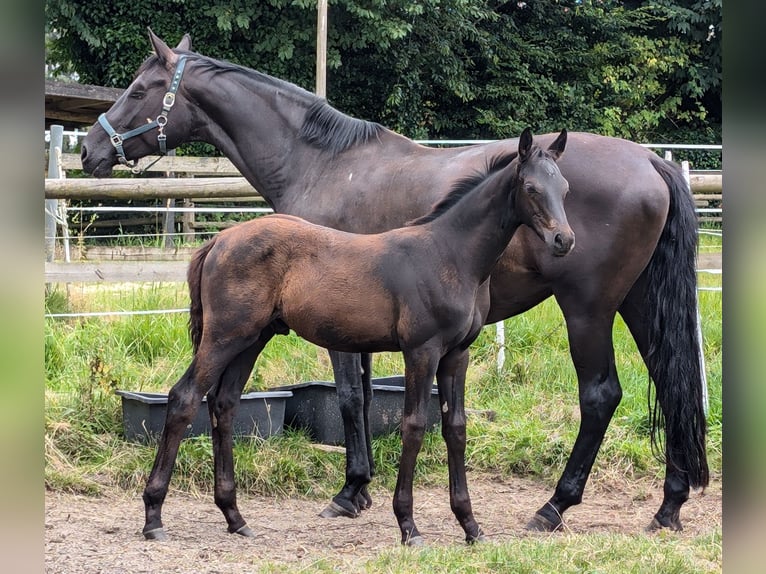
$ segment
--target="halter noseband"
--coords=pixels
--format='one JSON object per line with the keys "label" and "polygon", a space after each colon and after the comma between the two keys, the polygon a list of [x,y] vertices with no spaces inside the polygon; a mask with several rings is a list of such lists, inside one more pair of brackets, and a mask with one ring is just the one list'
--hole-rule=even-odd
{"label": "halter noseband", "polygon": [[[158,132],[157,138],[161,157],[167,154],[166,142],[167,136],[163,133],[168,121],[168,113],[175,103],[176,93],[180,85],[186,62],[186,55],[181,55],[178,60],[175,72],[168,90],[164,96],[162,110],[155,120],[139,127],[120,134],[113,128],[103,112],[98,118],[99,123],[107,133],[118,157],[118,161],[136,173],[135,166],[138,164],[136,160],[131,161],[126,158],[123,146],[123,141],[157,128]],[[161,158],[157,158],[154,163]]]}

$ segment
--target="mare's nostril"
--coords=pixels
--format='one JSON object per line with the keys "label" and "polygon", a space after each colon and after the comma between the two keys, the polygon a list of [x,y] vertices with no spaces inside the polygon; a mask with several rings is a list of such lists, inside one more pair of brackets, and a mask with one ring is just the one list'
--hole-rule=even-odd
{"label": "mare's nostril", "polygon": [[85,160],[87,155],[87,148],[85,144],[83,143],[81,147],[81,160]]}

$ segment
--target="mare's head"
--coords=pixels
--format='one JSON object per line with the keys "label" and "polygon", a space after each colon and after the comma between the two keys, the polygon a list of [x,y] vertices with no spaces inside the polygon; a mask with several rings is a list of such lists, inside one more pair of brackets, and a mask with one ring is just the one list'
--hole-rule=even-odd
{"label": "mare's head", "polygon": [[517,187],[514,192],[514,209],[521,221],[533,230],[546,244],[554,256],[562,256],[568,254],[574,246],[575,241],[574,234],[568,222],[564,207],[564,200],[569,190],[569,184],[560,171],[556,162],[562,155],[566,145],[567,133],[564,129],[546,150],[535,144],[530,129],[526,128],[522,133],[519,140],[518,156],[516,160]]}
{"label": "mare's head", "polygon": [[138,159],[151,154],[162,154],[189,140],[192,107],[184,95],[183,83],[186,60],[185,53],[191,49],[191,38],[186,34],[176,48],[171,49],[149,29],[149,36],[155,53],[145,60],[132,83],[107,112],[99,117],[99,121],[92,126],[82,145],[81,159],[84,171],[99,177],[110,176],[113,166],[119,163],[132,167]]}

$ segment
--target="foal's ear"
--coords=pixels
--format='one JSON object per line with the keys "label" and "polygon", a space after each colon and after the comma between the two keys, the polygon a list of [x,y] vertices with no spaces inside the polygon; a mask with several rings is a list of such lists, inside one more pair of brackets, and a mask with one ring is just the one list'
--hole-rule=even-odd
{"label": "foal's ear", "polygon": [[531,129],[530,127],[525,128],[520,136],[518,154],[519,152],[519,160],[523,163],[527,159],[531,148],[533,139]]}
{"label": "foal's ear", "polygon": [[[171,67],[176,64],[178,57],[164,41],[154,34],[150,27],[148,29],[149,37],[154,51],[161,63],[167,67]],[[183,43],[184,40],[180,41]]]}
{"label": "foal's ear", "polygon": [[189,34],[185,33],[183,37],[175,49],[185,51],[192,51],[191,44],[191,38]]}
{"label": "foal's ear", "polygon": [[558,160],[563,153],[566,145],[567,137],[567,130],[563,129],[559,135],[553,143],[549,146],[548,151],[554,160]]}

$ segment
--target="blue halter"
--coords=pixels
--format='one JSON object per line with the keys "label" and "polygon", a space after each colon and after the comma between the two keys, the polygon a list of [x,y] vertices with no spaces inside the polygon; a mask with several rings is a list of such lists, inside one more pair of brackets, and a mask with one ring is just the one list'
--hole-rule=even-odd
{"label": "blue halter", "polygon": [[136,160],[131,161],[126,158],[123,146],[124,140],[140,135],[155,128],[159,131],[157,136],[161,157],[167,154],[166,142],[167,136],[163,133],[168,121],[168,113],[175,103],[176,93],[180,85],[186,62],[186,55],[181,55],[178,60],[175,72],[168,90],[164,96],[162,110],[155,120],[139,127],[120,134],[113,128],[103,112],[98,118],[99,123],[107,133],[116,152],[120,163],[132,169],[135,173]]}

